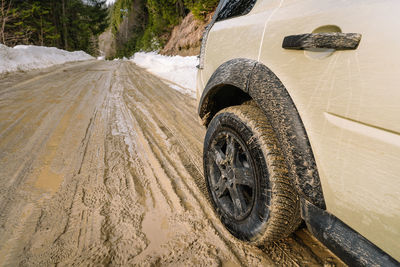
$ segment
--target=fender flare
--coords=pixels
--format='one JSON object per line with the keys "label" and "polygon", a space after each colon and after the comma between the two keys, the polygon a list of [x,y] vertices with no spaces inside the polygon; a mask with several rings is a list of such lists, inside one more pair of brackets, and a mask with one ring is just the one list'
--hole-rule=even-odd
{"label": "fender flare", "polygon": [[234,86],[250,96],[264,112],[269,120],[277,136],[279,141],[282,145],[282,149],[285,154],[290,176],[300,196],[322,209],[326,209],[323,193],[317,168],[311,146],[305,129],[296,107],[286,88],[275,74],[265,65],[257,61],[248,59],[239,58],[228,61],[223,64],[213,73],[206,86],[200,99],[198,111],[200,117],[205,125],[208,125],[212,118],[219,110],[215,110],[218,106],[213,98],[221,88],[228,86]]}

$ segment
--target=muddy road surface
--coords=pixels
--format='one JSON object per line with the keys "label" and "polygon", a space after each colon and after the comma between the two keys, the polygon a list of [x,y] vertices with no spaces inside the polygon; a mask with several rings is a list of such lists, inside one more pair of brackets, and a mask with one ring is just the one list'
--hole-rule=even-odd
{"label": "muddy road surface", "polygon": [[202,171],[202,144],[205,130],[198,121],[195,100],[172,89],[159,79],[127,61],[90,61],[68,64],[40,71],[9,74],[0,78],[0,266],[49,266],[54,265],[91,266],[165,266],[339,266],[343,264],[310,235],[307,230],[301,229],[287,239],[259,248],[252,247],[237,241],[221,225],[207,200]]}

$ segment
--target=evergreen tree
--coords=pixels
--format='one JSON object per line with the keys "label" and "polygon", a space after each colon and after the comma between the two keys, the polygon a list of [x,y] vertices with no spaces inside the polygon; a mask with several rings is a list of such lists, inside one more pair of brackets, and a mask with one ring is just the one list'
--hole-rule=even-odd
{"label": "evergreen tree", "polygon": [[87,52],[93,51],[93,40],[97,39],[97,36],[105,30],[108,25],[106,0],[64,0],[60,1],[56,0],[0,0],[0,41],[5,44],[11,46],[18,44],[30,44],[37,45],[54,46],[68,50],[83,50]]}

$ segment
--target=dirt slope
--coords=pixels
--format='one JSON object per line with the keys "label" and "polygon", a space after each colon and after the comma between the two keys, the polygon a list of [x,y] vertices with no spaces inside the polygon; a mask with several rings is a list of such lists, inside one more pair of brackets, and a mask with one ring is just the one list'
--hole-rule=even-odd
{"label": "dirt slope", "polygon": [[211,20],[213,13],[209,14],[204,22],[195,19],[192,13],[189,13],[182,21],[179,25],[175,26],[172,32],[169,40],[165,46],[160,53],[164,55],[177,55],[186,56],[199,55],[200,51],[201,39],[205,28]]}
{"label": "dirt slope", "polygon": [[41,71],[7,75],[0,82],[0,265],[45,266],[54,265],[91,266],[152,266],[156,265],[179,266],[271,266],[275,265],[296,266],[315,266],[341,263],[305,230],[299,230],[295,235],[261,249],[248,246],[235,240],[218,221],[205,196],[201,164],[202,141],[205,131],[198,122],[194,100],[171,89],[158,79],[127,61],[92,61],[70,64]]}

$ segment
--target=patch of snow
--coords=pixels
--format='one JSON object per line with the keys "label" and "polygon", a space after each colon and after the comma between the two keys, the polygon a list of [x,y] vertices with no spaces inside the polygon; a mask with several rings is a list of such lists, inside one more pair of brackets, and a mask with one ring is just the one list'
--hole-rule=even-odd
{"label": "patch of snow", "polygon": [[96,60],[105,60],[105,56],[100,56],[96,58],[98,59]]}
{"label": "patch of snow", "polygon": [[17,71],[25,71],[33,69],[37,69],[46,68],[55,65],[73,61],[81,61],[93,59],[93,57],[82,51],[70,52],[52,47],[47,47],[27,45],[19,45],[12,48],[4,45],[0,43],[0,73],[3,73]]}
{"label": "patch of snow", "polygon": [[196,56],[183,57],[181,56],[166,56],[160,55],[155,52],[151,52],[147,53],[143,52],[137,52],[131,59],[131,61],[150,72],[168,81],[167,84],[172,88],[195,98],[196,96],[196,79],[198,59]]}

